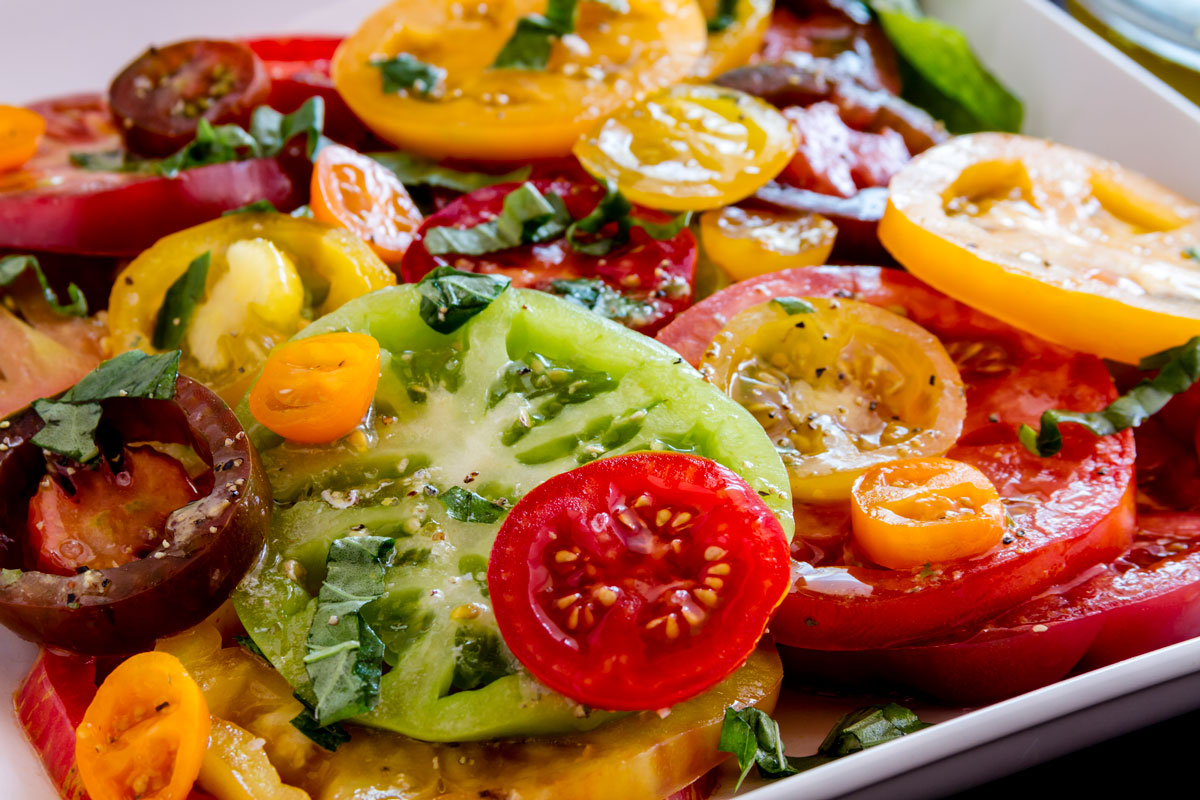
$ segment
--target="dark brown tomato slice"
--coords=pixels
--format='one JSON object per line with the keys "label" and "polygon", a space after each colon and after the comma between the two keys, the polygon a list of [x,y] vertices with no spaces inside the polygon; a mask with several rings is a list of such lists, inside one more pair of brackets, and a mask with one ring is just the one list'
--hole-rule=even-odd
{"label": "dark brown tomato slice", "polygon": [[[819,267],[788,270],[734,285],[689,309],[657,337],[695,365],[726,321],[741,310],[778,296],[844,297],[869,302],[904,314],[939,337],[958,367],[966,387],[967,414],[958,443],[946,455],[979,468],[995,484],[1013,521],[1011,534],[1000,547],[979,558],[913,570],[886,570],[863,561],[850,544],[848,517],[822,508],[818,526],[798,525],[792,553],[804,565],[802,575],[772,621],[772,631],[780,643],[814,649],[847,650],[881,647],[935,636],[995,614],[1119,555],[1128,547],[1133,532],[1133,432],[1098,438],[1076,426],[1064,425],[1064,449],[1057,457],[1039,458],[1026,451],[1015,435],[1022,423],[1035,424],[1046,408],[1100,409],[1117,396],[1111,378],[1100,359],[1074,353],[1022,333],[941,294],[901,271],[867,267]],[[814,519],[813,512],[797,507],[797,519]]]}
{"label": "dark brown tomato slice", "polygon": [[161,157],[177,151],[194,138],[199,120],[204,119],[215,125],[227,123],[246,124],[253,108],[267,101],[271,83],[262,62],[246,44],[234,41],[197,39],[178,42],[162,47],[152,47],[124,68],[110,83],[108,98],[112,114],[129,150],[142,156]]}
{"label": "dark brown tomato slice", "polygon": [[684,454],[643,452],[598,460],[548,480],[523,497],[505,519],[491,552],[487,583],[502,637],[514,654],[543,684],[591,707],[625,710],[663,709],[699,694],[734,672],[753,651],[789,582],[789,561],[784,531],[765,503],[739,476],[716,462]]}
{"label": "dark brown tomato slice", "polygon": [[[652,334],[693,302],[698,247],[692,233],[686,228],[669,240],[656,240],[634,227],[629,243],[601,257],[574,251],[564,238],[476,256],[455,254],[431,255],[422,243],[425,232],[434,227],[467,228],[500,216],[506,195],[521,184],[511,183],[482,188],[464,196],[425,219],[399,267],[401,275],[406,282],[416,282],[438,266],[450,266],[463,271],[503,274],[511,279],[515,287],[537,289],[562,295],[553,284],[559,280],[597,279],[626,300],[617,308],[610,305],[607,315],[640,332]],[[530,181],[542,194],[559,193],[572,216],[578,220],[595,210],[605,192],[598,184],[555,178]],[[670,218],[657,210],[637,209],[635,215],[650,222],[664,222]]]}

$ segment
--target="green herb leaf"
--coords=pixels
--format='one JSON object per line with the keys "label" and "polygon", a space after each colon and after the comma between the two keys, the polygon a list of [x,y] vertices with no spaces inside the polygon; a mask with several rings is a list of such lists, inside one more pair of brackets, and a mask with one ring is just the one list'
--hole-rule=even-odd
{"label": "green herb leaf", "polygon": [[422,62],[410,54],[402,53],[390,58],[372,58],[369,63],[380,70],[384,93],[394,94],[414,89],[423,97],[428,97],[446,76],[446,70],[436,66]]}
{"label": "green herb leaf", "polygon": [[263,157],[277,155],[296,136],[302,135],[306,137],[305,152],[310,161],[327,141],[322,134],[325,116],[324,101],[320,96],[314,96],[303,103],[295,112],[285,115],[268,106],[258,106],[253,113],[250,122],[250,135],[256,141]]}
{"label": "green herb leaf", "polygon": [[734,792],[738,791],[752,767],[758,765],[762,776],[769,778],[794,774],[783,751],[783,747],[778,725],[768,714],[753,707],[738,710],[726,708],[717,750],[734,754],[741,770]]}
{"label": "green herb leaf", "polygon": [[146,162],[148,171],[164,177],[175,177],[183,170],[214,164],[261,156],[263,152],[259,142],[244,129],[236,125],[212,126],[207,119],[201,118],[198,123],[195,138],[177,152],[156,162]]}
{"label": "green herb leaf", "polygon": [[895,0],[871,0],[870,4],[886,34],[900,56],[905,99],[929,111],[935,118],[943,120],[952,133],[966,133],[983,130],[1019,132],[1023,117],[1022,103],[981,65],[971,49],[966,37],[958,30],[938,20],[921,15],[912,3]]}
{"label": "green herb leaf", "polygon": [[711,34],[719,33],[725,30],[737,22],[737,7],[739,0],[719,0],[714,16],[707,20],[707,31]]}
{"label": "green herb leaf", "polygon": [[599,279],[590,278],[562,279],[553,281],[550,287],[550,291],[595,313],[606,318],[622,322],[638,323],[647,319],[654,313],[655,308],[652,304],[624,295]]}
{"label": "green herb leaf", "polygon": [[479,255],[509,249],[520,245],[548,241],[562,236],[573,222],[561,197],[553,193],[544,197],[532,183],[525,183],[505,196],[501,213],[496,219],[467,228],[435,227],[426,231],[423,238],[424,247],[432,255],[456,254]]}
{"label": "green herb leaf", "polygon": [[[505,44],[493,63],[493,68],[506,68],[526,70],[545,70],[549,60],[553,39],[572,33],[575,29],[578,0],[548,0],[544,15],[532,14],[519,19],[514,33]],[[595,0],[618,13],[627,13],[629,9],[628,0]]]}
{"label": "green herb leaf", "polygon": [[5,568],[0,570],[0,587],[7,587],[17,582],[21,577],[23,573],[21,569],[15,569]]}
{"label": "green herb leaf", "polygon": [[914,712],[895,703],[859,708],[843,717],[830,731],[818,749],[818,755],[836,758],[887,742],[930,726],[919,719]]}
{"label": "green herb leaf", "polygon": [[362,607],[384,595],[384,561],[394,549],[394,539],[371,536],[350,536],[333,541],[327,557],[327,575],[319,593],[313,621],[307,640],[307,654],[303,659],[316,701],[314,717],[320,727],[370,711],[378,701],[384,644],[361,616]]}
{"label": "green herb leaf", "polygon": [[471,491],[455,486],[439,495],[438,499],[443,503],[449,516],[460,521],[476,523],[492,523],[500,519],[507,510],[484,497]]}
{"label": "green herb leaf", "polygon": [[320,747],[330,752],[334,752],[343,744],[350,741],[350,735],[340,723],[333,723],[323,726],[319,724],[310,707],[305,704],[304,710],[296,717],[290,721],[291,725]]}
{"label": "green herb leaf", "polygon": [[1183,254],[1184,257],[1200,261],[1200,247],[1194,246],[1184,247]]}
{"label": "green herb leaf", "polygon": [[1031,453],[1045,457],[1057,454],[1062,448],[1062,437],[1058,427],[1061,423],[1075,423],[1083,426],[1098,436],[1110,435],[1139,425],[1163,408],[1174,395],[1184,392],[1200,379],[1200,336],[1196,336],[1183,345],[1165,350],[1142,359],[1138,367],[1143,370],[1160,370],[1154,378],[1143,381],[1103,409],[1096,412],[1078,412],[1053,408],[1042,413],[1039,431],[1028,425],[1022,425],[1018,433],[1020,441]]}
{"label": "green herb leaf", "polygon": [[510,279],[504,276],[472,273],[456,270],[450,267],[439,267],[428,273],[415,287],[422,298],[419,313],[427,325],[437,332],[445,334],[455,331],[472,318],[486,309],[510,285]]}
{"label": "green herb leaf", "polygon": [[151,171],[154,160],[138,159],[124,150],[113,150],[94,152],[70,152],[69,159],[71,164],[87,170],[96,171],[119,172],[142,172]]}
{"label": "green herb leaf", "polygon": [[789,315],[814,313],[815,309],[810,303],[802,299],[793,297],[781,297],[772,299],[771,303],[777,306]]}
{"label": "green herb leaf", "polygon": [[240,207],[222,212],[221,217],[230,216],[245,213],[280,213],[271,201],[261,199],[250,203]]}
{"label": "green herb leaf", "polygon": [[76,284],[68,283],[67,292],[71,302],[63,305],[57,295],[50,286],[37,258],[31,255],[12,255],[0,257],[0,287],[8,286],[27,270],[32,270],[41,288],[44,299],[55,313],[66,316],[86,316],[88,309],[86,299]]}
{"label": "green herb leaf", "polygon": [[[572,223],[565,233],[568,243],[575,251],[594,256],[603,256],[628,242],[630,231],[633,227],[641,228],[652,238],[661,240],[673,238],[690,223],[692,212],[685,212],[675,216],[670,222],[664,223],[647,222],[631,216],[633,205],[619,191],[615,183],[606,179],[604,183],[606,191],[598,206],[588,215]],[[616,235],[583,241],[580,234],[596,235],[609,223],[616,223]]]}
{"label": "green herb leaf", "polygon": [[102,363],[57,400],[41,399],[35,401],[33,407],[46,426],[31,438],[35,445],[82,463],[90,462],[100,454],[94,439],[102,412],[101,401],[119,397],[128,397],[166,400],[174,396],[180,353],[176,351],[151,356],[135,349]]}
{"label": "green herb leaf", "polygon": [[312,219],[314,216],[310,205],[306,204],[298,207],[289,213],[288,215],[294,218]]}
{"label": "green herb leaf", "polygon": [[402,183],[409,186],[422,185],[437,186],[465,193],[496,184],[525,181],[533,170],[528,166],[503,174],[493,174],[477,172],[465,172],[441,166],[434,160],[401,151],[370,153],[368,155],[392,171]]}
{"label": "green herb leaf", "polygon": [[167,290],[157,316],[152,341],[153,346],[160,350],[175,349],[179,347],[195,309],[204,294],[211,258],[210,252],[206,251],[191,262],[186,270]]}

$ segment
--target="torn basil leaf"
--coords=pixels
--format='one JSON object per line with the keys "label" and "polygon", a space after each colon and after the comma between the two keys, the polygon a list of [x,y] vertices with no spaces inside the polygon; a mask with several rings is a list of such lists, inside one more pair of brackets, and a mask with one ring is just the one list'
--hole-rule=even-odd
{"label": "torn basil leaf", "polygon": [[493,63],[493,67],[536,71],[545,69],[549,61],[553,40],[574,31],[577,0],[548,0],[545,14],[531,14],[520,18],[513,34],[502,48]]}
{"label": "torn basil leaf", "polygon": [[815,309],[810,303],[802,299],[793,297],[779,297],[771,300],[772,304],[777,306],[789,315],[814,313]]}
{"label": "torn basil leaf", "polygon": [[424,62],[407,53],[402,53],[390,58],[374,58],[369,61],[370,65],[379,69],[382,81],[383,91],[388,94],[395,94],[413,89],[423,97],[428,97],[446,76],[446,70]]}
{"label": "torn basil leaf", "polygon": [[505,196],[501,213],[496,219],[465,228],[443,226],[431,228],[425,232],[422,241],[425,248],[432,255],[458,254],[465,255],[479,255],[508,249],[522,245],[548,241],[561,237],[573,221],[561,197],[556,194],[542,195],[532,183],[525,183]]}
{"label": "torn basil leaf", "polygon": [[641,324],[655,312],[655,308],[652,304],[624,295],[599,279],[593,278],[581,278],[577,279],[560,279],[552,282],[549,291],[579,305],[603,317],[624,323]]}
{"label": "torn basil leaf", "polygon": [[1018,433],[1021,443],[1033,454],[1045,457],[1057,454],[1062,449],[1062,436],[1058,426],[1063,423],[1075,423],[1083,426],[1098,436],[1111,435],[1129,428],[1137,427],[1164,407],[1174,395],[1187,391],[1200,377],[1200,336],[1196,336],[1183,345],[1165,350],[1142,359],[1138,366],[1142,370],[1160,370],[1155,377],[1143,381],[1103,409],[1095,412],[1080,412],[1058,409],[1050,409],[1042,413],[1039,431],[1028,425],[1022,425]]}
{"label": "torn basil leaf", "polygon": [[316,701],[314,715],[320,727],[371,711],[378,701],[384,645],[360,613],[364,606],[382,596],[385,592],[384,563],[394,548],[394,539],[372,536],[351,536],[333,541],[326,560],[327,574],[319,592],[313,620],[307,639],[307,652],[303,660]]}
{"label": "torn basil leaf", "polygon": [[443,503],[449,516],[460,521],[478,523],[492,523],[504,516],[506,509],[496,504],[484,497],[471,491],[455,486],[439,495],[438,499]]}
{"label": "torn basil leaf", "polygon": [[245,213],[279,213],[278,209],[269,201],[264,199],[255,201],[240,207],[222,212],[221,216],[230,216]]}
{"label": "torn basil leaf", "polygon": [[182,341],[188,325],[197,305],[204,295],[211,259],[211,253],[207,251],[191,262],[183,274],[167,290],[157,316],[152,339],[153,346],[160,350],[177,349]]}
{"label": "torn basil leaf", "polygon": [[67,292],[71,302],[66,304],[61,303],[57,295],[50,286],[37,258],[31,255],[11,255],[0,257],[0,287],[7,287],[17,280],[26,270],[32,271],[41,288],[42,294],[46,302],[55,313],[65,316],[86,316],[88,311],[86,299],[76,284],[68,283]]}
{"label": "torn basil leaf", "polygon": [[[687,212],[676,215],[671,221],[664,223],[652,223],[632,217],[633,204],[621,194],[614,182],[606,180],[604,184],[606,191],[604,197],[590,214],[572,223],[566,233],[568,244],[578,252],[594,256],[603,256],[628,242],[631,229],[635,227],[640,228],[653,239],[660,240],[670,239],[679,234],[690,222],[693,213]],[[585,239],[582,235],[595,236],[609,223],[616,223],[616,231],[614,236]]]}
{"label": "torn basil leaf", "polygon": [[448,334],[458,329],[470,319],[488,307],[510,284],[510,280],[503,276],[465,272],[448,267],[439,267],[427,274],[416,286],[421,298],[419,313],[426,324],[439,333]]}
{"label": "torn basil leaf", "polygon": [[207,119],[201,118],[198,123],[195,138],[177,152],[158,161],[146,161],[147,170],[163,177],[176,177],[181,171],[198,167],[262,156],[262,149],[257,140],[246,130],[236,125],[213,126]]}
{"label": "torn basil leaf", "polygon": [[323,726],[319,724],[311,708],[306,704],[304,710],[290,721],[291,725],[320,747],[330,752],[334,752],[343,744],[349,741],[351,737],[344,727],[338,723],[333,723]]}
{"label": "torn basil leaf", "polygon": [[531,167],[526,166],[507,173],[499,174],[461,171],[442,166],[433,160],[402,151],[369,153],[368,156],[391,170],[403,184],[409,186],[424,185],[441,187],[464,193],[488,186],[504,183],[525,181],[531,173]]}
{"label": "torn basil leaf", "polygon": [[752,707],[739,710],[726,708],[718,746],[719,751],[734,754],[741,772],[734,791],[738,791],[753,766],[759,765],[764,777],[773,775],[781,777],[795,772],[789,772],[788,760],[784,752],[778,725],[767,713]]}
{"label": "torn basil leaf", "polygon": [[709,34],[721,33],[737,22],[737,7],[739,0],[719,0],[714,16],[707,20],[707,29]]}
{"label": "torn basil leaf", "polygon": [[285,115],[268,106],[260,106],[255,109],[250,120],[250,134],[258,144],[261,154],[268,157],[278,154],[294,138],[301,135],[305,136],[305,153],[309,160],[313,159],[319,150],[327,141],[323,135],[325,113],[323,97],[315,96],[304,102],[295,112]]}

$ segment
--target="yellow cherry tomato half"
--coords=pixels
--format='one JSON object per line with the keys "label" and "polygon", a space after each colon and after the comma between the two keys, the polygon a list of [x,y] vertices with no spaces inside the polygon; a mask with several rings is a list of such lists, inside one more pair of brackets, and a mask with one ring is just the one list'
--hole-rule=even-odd
{"label": "yellow cherry tomato half", "polygon": [[758,275],[790,268],[822,265],[829,259],[837,234],[837,225],[821,215],[802,211],[770,211],[728,206],[704,212],[700,218],[701,239],[706,255],[734,280],[745,280]]}
{"label": "yellow cherry tomato half", "polygon": [[629,200],[648,207],[676,211],[710,209],[740,201],[777,176],[796,152],[797,143],[786,118],[772,106],[759,99],[736,90],[707,85],[682,85],[661,91],[601,122],[575,144],[574,152],[586,170],[598,179],[614,181]]}
{"label": "yellow cherry tomato half", "polygon": [[855,482],[852,492],[852,534],[856,544],[866,556],[876,563],[892,569],[912,569],[926,564],[947,562],[970,558],[987,552],[1002,541],[1006,528],[1006,514],[996,488],[980,470],[968,464],[946,458],[914,458],[872,466]]}
{"label": "yellow cherry tomato half", "polygon": [[[734,10],[734,19],[723,29],[709,33],[706,50],[691,74],[700,80],[709,80],[723,73],[746,64],[758,51],[762,44],[764,35],[771,21],[774,0],[738,0]],[[698,0],[706,19],[712,20],[717,18],[721,0]]]}
{"label": "yellow cherry tomato half", "polygon": [[362,333],[340,332],[317,335],[288,342],[275,348],[267,359],[261,375],[249,393],[249,410],[259,423],[284,438],[301,443],[315,444],[331,442],[349,434],[361,424],[372,404],[379,379],[380,346],[373,337]]}
{"label": "yellow cherry tomato half", "polygon": [[182,333],[180,371],[209,385],[231,406],[237,405],[272,348],[294,335],[309,322],[360,295],[395,283],[395,276],[363,240],[344,229],[313,220],[274,213],[244,213],[221,218],[166,236],[131,262],[115,280],[108,305],[109,347],[113,355],[135,348],[154,353],[154,331],[168,289],[181,278],[193,260],[207,252],[211,257],[204,292]]}
{"label": "yellow cherry tomato half", "polygon": [[1200,334],[1200,259],[1187,255],[1200,245],[1200,206],[1140,175],[1095,155],[1043,140],[1007,134],[985,133],[954,138],[921,154],[891,179],[889,204],[878,229],[881,242],[906,268],[940,291],[1029,332],[1074,349],[1130,363]]}
{"label": "yellow cherry tomato half", "polygon": [[[545,13],[547,0],[483,0],[477,3],[454,0],[397,0],[375,12],[338,49],[331,65],[335,86],[352,110],[378,135],[400,147],[432,156],[512,160],[565,156],[575,140],[595,122],[626,103],[687,76],[705,50],[706,23],[695,0],[627,0],[627,10],[618,11],[599,1],[578,4],[574,34],[553,38],[547,68],[524,70],[491,66],[523,16]],[[440,80],[424,94],[416,89],[385,92],[379,60],[406,55],[439,70]]]}
{"label": "yellow cherry tomato half", "polygon": [[701,363],[702,374],[750,412],[767,431],[788,470],[793,495],[798,501],[823,502],[848,499],[854,481],[870,466],[903,458],[944,454],[958,438],[965,415],[964,389],[958,370],[936,336],[903,317],[873,305],[850,300],[818,298],[779,298],[745,310],[733,317],[712,342]]}
{"label": "yellow cherry tomato half", "polygon": [[45,120],[37,113],[27,108],[4,105],[0,105],[0,171],[15,169],[31,159],[36,153],[41,137],[45,131]]}
{"label": "yellow cherry tomato half", "polygon": [[103,682],[85,713],[76,735],[76,762],[80,777],[91,800],[184,800],[192,790],[207,748],[211,722],[206,702],[199,687],[176,657],[162,652],[144,652],[122,662]]}
{"label": "yellow cherry tomato half", "polygon": [[311,205],[315,219],[343,227],[362,238],[388,264],[398,264],[414,238],[422,220],[421,214],[404,186],[391,170],[370,158],[342,145],[330,144],[321,149],[314,165],[311,186]]}

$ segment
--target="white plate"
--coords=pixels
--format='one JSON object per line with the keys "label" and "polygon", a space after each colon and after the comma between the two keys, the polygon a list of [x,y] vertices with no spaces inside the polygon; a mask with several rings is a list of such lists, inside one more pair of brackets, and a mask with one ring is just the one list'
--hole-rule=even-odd
{"label": "white plate", "polygon": [[[754,800],[853,798],[926,798],[961,789],[1200,706],[1200,640],[1193,640],[1080,676],[983,709],[968,711],[917,707],[923,719],[938,722],[934,728],[753,791]],[[1044,0],[924,0],[927,11],[961,27],[988,66],[1026,102],[1026,130],[1114,158],[1194,198],[1200,198],[1200,168],[1194,154],[1200,137],[1200,111]],[[138,0],[112,0],[82,15],[79,0],[39,0],[7,8],[0,36],[0,102],[24,102],[54,94],[103,88],[110,76],[149,43],[203,35],[224,36],[298,32],[348,32],[380,0],[206,0],[201,14],[194,5]],[[833,721],[870,698],[825,697],[785,691],[778,713],[790,754],[811,754]],[[5,800],[58,800],[10,712],[0,715],[0,796]],[[31,663],[36,649],[0,629],[0,693],[12,694]]]}

